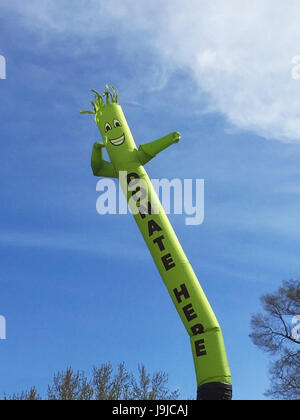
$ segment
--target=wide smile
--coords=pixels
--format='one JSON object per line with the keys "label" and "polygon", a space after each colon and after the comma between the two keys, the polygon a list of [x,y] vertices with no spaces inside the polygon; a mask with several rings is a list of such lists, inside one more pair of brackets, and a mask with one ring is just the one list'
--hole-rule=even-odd
{"label": "wide smile", "polygon": [[109,140],[111,143],[112,144],[115,146],[119,146],[123,144],[125,140],[125,134],[123,133],[124,134],[120,137],[113,139],[109,139]]}

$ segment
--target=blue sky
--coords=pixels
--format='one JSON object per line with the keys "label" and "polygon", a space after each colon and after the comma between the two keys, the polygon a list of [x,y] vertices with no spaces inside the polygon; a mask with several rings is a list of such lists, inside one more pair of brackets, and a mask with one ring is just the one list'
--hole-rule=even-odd
{"label": "blue sky", "polygon": [[[233,377],[235,399],[263,399],[268,383],[268,357],[255,348],[249,338],[251,314],[260,309],[259,298],[265,292],[276,290],[282,281],[299,275],[300,140],[299,105],[300,81],[291,79],[291,58],[299,53],[299,26],[296,21],[299,5],[293,0],[288,11],[277,1],[245,2],[243,9],[237,1],[219,2],[192,1],[184,8],[179,1],[97,1],[74,1],[71,11],[66,1],[4,0],[0,6],[0,53],[7,61],[7,80],[0,80],[0,145],[1,202],[0,213],[0,314],[7,318],[7,341],[0,341],[0,395],[14,393],[35,384],[43,394],[55,372],[68,366],[88,371],[95,365],[110,361],[115,365],[122,361],[134,372],[142,362],[153,372],[162,369],[168,373],[170,388],[179,388],[182,398],[195,397],[196,383],[189,340],[132,217],[128,215],[98,215],[96,211],[96,180],[90,170],[91,146],[100,137],[92,117],[80,115],[78,111],[89,107],[91,87],[101,91],[106,83],[116,85],[120,92],[120,101],[137,144],[152,140],[173,131],[181,131],[181,142],[160,155],[146,167],[151,178],[203,178],[205,182],[205,222],[200,226],[185,226],[183,214],[169,217],[222,326]],[[282,21],[286,24],[286,32],[277,34]],[[262,26],[267,36],[259,34]]]}

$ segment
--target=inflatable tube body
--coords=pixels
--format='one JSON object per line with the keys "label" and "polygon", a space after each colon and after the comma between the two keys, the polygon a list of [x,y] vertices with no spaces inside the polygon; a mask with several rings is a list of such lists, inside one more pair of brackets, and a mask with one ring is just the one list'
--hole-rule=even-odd
{"label": "inflatable tube body", "polygon": [[[92,155],[92,168],[95,176],[106,176],[119,178],[120,183],[141,233],[190,338],[197,379],[197,400],[231,400],[231,376],[220,326],[208,301],[172,227],[143,165],[148,162],[160,152],[170,145],[179,141],[181,135],[176,132],[150,143],[141,145],[138,150],[120,105],[116,103],[103,104],[99,99],[100,104],[95,110],[95,119],[104,141],[104,145],[98,142],[94,144]],[[104,146],[109,154],[110,162],[104,161],[102,153]]]}

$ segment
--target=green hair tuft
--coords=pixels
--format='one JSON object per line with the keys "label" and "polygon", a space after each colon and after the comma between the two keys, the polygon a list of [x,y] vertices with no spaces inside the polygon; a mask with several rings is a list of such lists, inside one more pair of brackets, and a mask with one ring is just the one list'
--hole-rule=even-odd
{"label": "green hair tuft", "polygon": [[91,101],[94,110],[92,111],[80,111],[81,114],[93,114],[95,115],[99,111],[105,106],[112,103],[113,104],[118,104],[118,101],[119,93],[114,86],[110,86],[107,84],[105,85],[106,89],[101,96],[96,90],[92,89],[91,91],[95,94],[95,98],[94,101]]}

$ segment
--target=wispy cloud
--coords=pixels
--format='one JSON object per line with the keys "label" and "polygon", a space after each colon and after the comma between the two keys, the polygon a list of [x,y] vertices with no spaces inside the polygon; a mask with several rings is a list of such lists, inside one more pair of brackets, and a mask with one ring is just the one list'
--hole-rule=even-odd
{"label": "wispy cloud", "polygon": [[[96,49],[99,37],[114,37],[119,45],[120,53],[134,60],[140,52],[154,54],[160,57],[162,78],[156,79],[158,89],[165,88],[170,73],[176,68],[187,70],[201,92],[206,94],[208,99],[207,110],[220,112],[238,129],[252,130],[262,136],[279,139],[287,142],[300,141],[300,81],[292,79],[292,57],[299,54],[299,47],[297,43],[300,33],[298,18],[300,14],[300,3],[296,0],[291,0],[286,4],[280,1],[264,0],[213,0],[209,2],[202,0],[192,0],[183,3],[178,0],[152,1],[113,0],[106,2],[99,0],[72,0],[72,8],[66,0],[33,0],[26,2],[19,0],[12,0],[0,6],[20,15],[23,23],[33,30],[38,32],[42,43],[47,43],[52,36],[62,36],[71,40],[75,36],[82,48]],[[154,79],[152,72],[145,72],[145,77],[151,78],[150,85]],[[80,53],[78,47],[71,49],[73,54]]]}
{"label": "wispy cloud", "polygon": [[[124,258],[131,260],[142,260],[146,258],[146,253],[141,252],[140,248],[131,245],[130,248],[117,241],[114,242],[112,238],[105,238],[105,234],[102,234],[101,241],[95,238],[84,236],[77,233],[63,233],[57,232],[55,233],[52,231],[48,233],[36,232],[24,232],[8,231],[6,232],[1,232],[0,239],[0,245],[7,247],[9,246],[14,247],[47,249],[68,251],[72,252],[87,253],[100,256],[118,260]],[[109,248],[106,244],[109,243]]]}

